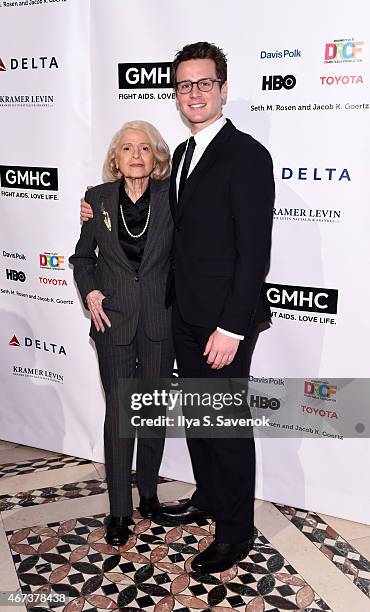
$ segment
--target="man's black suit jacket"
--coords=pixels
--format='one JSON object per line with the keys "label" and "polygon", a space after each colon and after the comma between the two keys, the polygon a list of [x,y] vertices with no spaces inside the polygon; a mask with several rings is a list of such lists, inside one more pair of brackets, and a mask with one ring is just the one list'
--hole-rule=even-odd
{"label": "man's black suit jacket", "polygon": [[184,320],[190,324],[214,329],[218,326],[228,331],[248,336],[258,324],[268,320],[271,313],[262,288],[269,265],[274,197],[275,193],[272,162],[269,152],[258,142],[249,135],[237,130],[230,120],[225,124],[211,142],[186,182],[180,203],[177,202],[176,176],[186,143],[180,144],[174,152],[170,188],[170,204],[175,226],[173,262],[167,297],[169,303],[174,289],[179,310]]}

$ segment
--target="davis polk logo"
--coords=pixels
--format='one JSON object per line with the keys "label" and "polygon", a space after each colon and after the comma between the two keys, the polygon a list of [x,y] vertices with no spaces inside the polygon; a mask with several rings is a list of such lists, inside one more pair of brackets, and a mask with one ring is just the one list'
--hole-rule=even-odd
{"label": "davis polk logo", "polygon": [[290,90],[294,88],[296,84],[296,79],[294,75],[288,75],[284,76],[278,75],[272,75],[268,76],[262,76],[262,90],[279,90],[283,89]]}
{"label": "davis polk logo", "polygon": [[342,39],[334,40],[333,42],[325,44],[324,63],[339,63],[358,62],[362,62],[362,58],[361,56],[363,51],[364,41],[356,41],[353,39]]}
{"label": "davis polk logo", "polygon": [[171,79],[171,62],[159,62],[157,63],[122,63],[118,64],[118,71],[119,89],[149,89],[172,88]]}
{"label": "davis polk logo", "polygon": [[285,49],[283,50],[268,51],[262,50],[260,53],[260,59],[273,59],[294,58],[298,58],[302,57],[302,51],[298,49],[291,50],[289,49]]}
{"label": "davis polk logo", "polygon": [[23,166],[10,166],[0,165],[0,174],[1,186],[5,188],[18,189],[26,189],[52,191],[58,191],[58,173],[57,168],[29,167]]}
{"label": "davis polk logo", "polygon": [[334,289],[285,285],[265,283],[265,287],[267,299],[272,307],[283,309],[310,312],[316,312],[326,314],[337,314],[338,290]]}
{"label": "davis polk logo", "polygon": [[8,252],[4,250],[3,249],[2,255],[3,253],[3,257],[5,257],[15,259],[26,260],[26,256],[24,254],[16,252]]}
{"label": "davis polk logo", "polygon": [[26,278],[26,274],[22,271],[18,271],[10,269],[6,269],[6,278],[9,280],[16,281],[25,282]]}
{"label": "davis polk logo", "polygon": [[[51,69],[58,69],[59,67],[57,60],[54,56],[50,57],[46,56],[41,56],[39,57],[32,57],[10,58],[8,65],[9,70],[28,70]],[[3,61],[0,58],[0,71],[6,71],[6,67]]]}
{"label": "davis polk logo", "polygon": [[36,339],[32,339],[28,337],[24,337],[24,344],[22,345],[17,338],[14,334],[9,342],[9,346],[18,347],[25,346],[23,347],[32,348],[45,351],[46,352],[50,352],[54,354],[66,356],[66,351],[63,345],[58,345],[53,343],[49,343],[43,340]]}

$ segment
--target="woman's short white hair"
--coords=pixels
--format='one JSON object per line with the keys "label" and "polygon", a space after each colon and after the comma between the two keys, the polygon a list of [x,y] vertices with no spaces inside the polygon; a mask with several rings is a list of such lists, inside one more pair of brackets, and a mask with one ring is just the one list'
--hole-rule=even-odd
{"label": "woman's short white hair", "polygon": [[159,180],[163,180],[170,175],[171,165],[170,151],[167,144],[158,130],[150,123],[139,119],[134,121],[126,122],[113,137],[108,149],[103,168],[103,178],[104,182],[109,182],[117,180],[122,177],[121,171],[117,168],[116,159],[117,147],[121,139],[123,132],[127,129],[136,129],[145,132],[151,146],[156,161],[156,165],[151,174],[151,178]]}

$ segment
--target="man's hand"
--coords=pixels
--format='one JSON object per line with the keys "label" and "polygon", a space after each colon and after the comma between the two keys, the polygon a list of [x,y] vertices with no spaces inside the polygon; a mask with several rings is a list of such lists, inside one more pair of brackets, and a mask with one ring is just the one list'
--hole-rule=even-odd
{"label": "man's hand", "polygon": [[104,311],[102,305],[102,303],[105,297],[100,290],[93,290],[88,294],[86,298],[86,302],[91,314],[91,316],[97,331],[101,331],[104,333],[105,329],[104,324],[105,323],[107,327],[111,328],[111,323]]}
{"label": "man's hand", "polygon": [[204,351],[203,355],[208,356],[207,363],[214,369],[220,369],[226,365],[229,365],[233,360],[238,349],[239,343],[240,341],[215,330],[210,336]]}
{"label": "man's hand", "polygon": [[[87,221],[91,218],[93,218],[93,212],[91,206],[86,202],[84,198],[80,198],[80,221],[83,222]],[[88,185],[87,190],[88,190],[92,187]]]}

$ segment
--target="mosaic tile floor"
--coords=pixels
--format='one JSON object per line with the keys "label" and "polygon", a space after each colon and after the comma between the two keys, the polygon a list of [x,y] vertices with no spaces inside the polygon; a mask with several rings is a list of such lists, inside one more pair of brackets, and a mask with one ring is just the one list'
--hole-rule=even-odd
{"label": "mosaic tile floor", "polygon": [[[0,512],[19,507],[25,507],[38,505],[48,503],[91,496],[105,493],[107,489],[106,479],[95,479],[80,482],[66,483],[58,487],[48,487],[12,494],[4,494],[0,495]],[[171,482],[171,479],[159,477],[158,484],[166,482]],[[135,471],[132,474],[132,487],[136,487],[136,482]]]}
{"label": "mosaic tile floor", "polygon": [[[0,500],[0,590],[21,589],[23,593],[59,597],[59,601],[26,605],[33,612],[97,612],[101,610],[149,611],[160,612],[203,610],[210,612],[225,612],[232,609],[244,612],[277,612],[281,610],[347,612],[370,612],[370,527],[344,521],[347,535],[340,532],[343,522],[297,508],[264,502],[256,502],[256,542],[249,556],[228,571],[212,575],[201,575],[191,570],[191,559],[212,541],[215,526],[211,521],[203,519],[191,525],[176,527],[145,519],[136,510],[133,517],[132,534],[126,546],[114,547],[105,544],[104,512],[108,506],[106,483],[102,466],[86,460],[58,455],[36,459],[10,463],[13,454],[9,448],[9,463],[0,465],[0,478],[5,477]],[[159,477],[159,492],[161,499],[174,500],[191,495],[190,485]],[[17,491],[17,482],[26,482],[21,478],[24,473],[32,475],[27,477],[27,485],[37,485],[26,491]],[[14,476],[10,493],[6,493],[6,476]],[[132,483],[134,499],[138,500],[135,476],[133,472]],[[50,470],[46,488],[44,477],[37,472]],[[307,557],[312,555],[312,564],[307,565]],[[26,612],[26,606],[19,606],[17,610]],[[72,473],[76,480],[68,483]],[[65,594],[68,601],[61,601]]]}
{"label": "mosaic tile floor", "polygon": [[34,472],[59,469],[69,466],[67,467],[90,464],[93,463],[89,460],[63,455],[56,455],[55,457],[42,459],[42,449],[41,452],[40,459],[24,461],[20,463],[9,463],[0,465],[0,478],[15,476],[22,474],[30,474]]}
{"label": "mosaic tile floor", "polygon": [[173,610],[206,609],[219,610],[230,608],[251,612],[285,610],[331,610],[290,564],[271,545],[262,534],[258,533],[254,547],[248,558],[229,570],[215,575],[201,575],[191,571],[191,559],[211,542],[214,525],[206,520],[200,521],[196,524],[175,528],[144,519],[135,511],[133,533],[126,545],[116,548],[105,543],[104,514],[8,532],[7,536],[23,592],[66,593],[71,598],[65,608],[66,612],[97,609],[126,609],[133,602],[141,609],[162,612]]}
{"label": "mosaic tile floor", "polygon": [[370,561],[363,556],[320,517],[315,513],[282,505],[275,504],[276,507],[331,561],[335,564],[337,568],[361,590],[366,595],[370,598]]}

